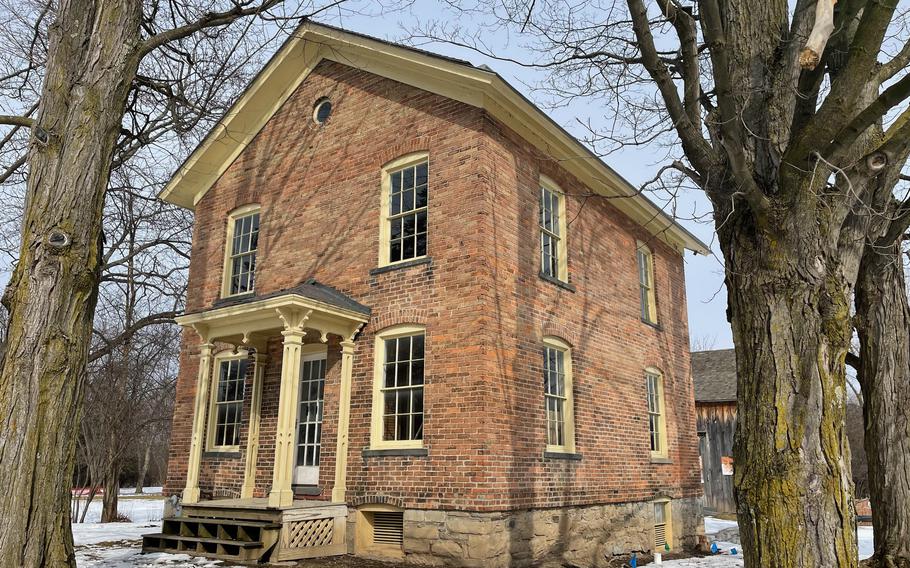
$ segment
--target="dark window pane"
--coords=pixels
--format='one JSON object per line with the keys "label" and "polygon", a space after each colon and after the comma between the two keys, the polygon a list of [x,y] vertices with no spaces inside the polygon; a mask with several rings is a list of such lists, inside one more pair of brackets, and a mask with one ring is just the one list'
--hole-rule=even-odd
{"label": "dark window pane", "polygon": [[425,162],[416,166],[416,185],[423,185],[427,184],[428,178],[428,163]]}
{"label": "dark window pane", "polygon": [[428,202],[427,191],[427,186],[423,185],[417,187],[415,197],[415,208],[426,207]]}
{"label": "dark window pane", "polygon": [[398,339],[397,358],[398,361],[405,361],[410,359],[411,349],[410,350],[411,338],[409,337],[404,337]]}
{"label": "dark window pane", "polygon": [[413,237],[409,237],[402,241],[403,246],[402,251],[402,258],[407,259],[415,257],[415,240]]}
{"label": "dark window pane", "polygon": [[421,211],[416,216],[416,233],[427,233],[427,211]]}
{"label": "dark window pane", "polygon": [[395,440],[395,415],[388,415],[384,417],[383,424],[383,440]]}
{"label": "dark window pane", "polygon": [[423,416],[422,414],[418,414],[413,416],[413,439],[418,440],[422,440],[423,436],[422,437]]}
{"label": "dark window pane", "polygon": [[417,388],[412,391],[413,395],[412,402],[412,412],[417,413],[423,413],[423,388]]}
{"label": "dark window pane", "polygon": [[395,363],[387,363],[385,366],[384,388],[390,388],[395,386]]}
{"label": "dark window pane", "polygon": [[394,362],[396,359],[396,349],[397,339],[386,339],[385,342],[385,362]]}
{"label": "dark window pane", "polygon": [[409,414],[411,411],[410,398],[410,390],[398,390],[397,393],[397,408],[396,412],[399,414]]}
{"label": "dark window pane", "polygon": [[391,202],[390,211],[391,215],[395,215],[401,212],[401,193],[394,193],[391,197]]}
{"label": "dark window pane", "polygon": [[395,240],[401,238],[402,222],[401,218],[392,220],[391,225],[391,240]]}
{"label": "dark window pane", "polygon": [[394,415],[396,410],[396,391],[388,391],[384,393],[384,416]]}
{"label": "dark window pane", "polygon": [[398,261],[402,259],[402,247],[400,241],[393,241],[390,246],[390,261],[393,262]]}
{"label": "dark window pane", "polygon": [[403,218],[403,237],[412,236],[415,234],[416,223],[416,219],[414,215],[410,215]]}
{"label": "dark window pane", "polygon": [[402,194],[402,211],[409,211],[414,209],[414,193],[413,189],[405,189]]}
{"label": "dark window pane", "polygon": [[391,174],[390,178],[390,184],[392,193],[399,193],[401,190],[401,172],[396,172]]}
{"label": "dark window pane", "polygon": [[410,383],[410,363],[406,362],[402,362],[397,364],[397,373],[396,386],[408,386]]}
{"label": "dark window pane", "polygon": [[423,361],[413,361],[411,368],[411,385],[422,385],[424,381],[424,365]]}
{"label": "dark window pane", "polygon": [[403,171],[403,181],[402,185],[404,191],[414,187],[414,168],[408,168]]}
{"label": "dark window pane", "polygon": [[416,247],[415,256],[425,256],[427,253],[427,237],[426,233],[422,233],[417,235],[416,240]]}
{"label": "dark window pane", "polygon": [[406,440],[410,439],[409,426],[409,415],[397,416],[396,429],[396,440]]}
{"label": "dark window pane", "polygon": [[412,359],[422,359],[424,356],[424,349],[425,335],[416,335],[411,337],[412,345]]}

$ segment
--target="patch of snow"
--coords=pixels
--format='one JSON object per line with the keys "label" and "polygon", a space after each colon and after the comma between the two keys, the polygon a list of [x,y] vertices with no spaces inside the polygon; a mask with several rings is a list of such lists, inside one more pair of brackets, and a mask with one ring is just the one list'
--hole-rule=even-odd
{"label": "patch of snow", "polygon": [[221,568],[229,566],[220,561],[190,556],[183,554],[172,554],[156,553],[143,555],[137,546],[128,547],[122,546],[105,547],[93,546],[77,547],[76,556],[77,566],[81,568],[157,568],[161,567],[174,568]]}
{"label": "patch of snow", "polygon": [[[133,523],[142,523],[150,521],[161,521],[163,514],[164,498],[156,499],[143,498],[139,495],[134,498],[123,496],[118,499],[118,511],[130,519]],[[102,504],[100,498],[97,498],[89,504],[89,509],[85,519],[86,523],[96,523],[100,522]],[[74,527],[78,525],[74,523]]]}
{"label": "patch of snow", "polygon": [[711,535],[725,529],[737,527],[737,521],[727,520],[717,518],[709,516],[704,516],[705,532],[706,535]]}
{"label": "patch of snow", "polygon": [[[143,487],[143,492],[139,495],[161,495],[163,492],[163,487],[159,486],[154,486],[150,487]],[[129,487],[125,488],[121,487],[119,491],[119,495],[135,495],[135,487]]]}

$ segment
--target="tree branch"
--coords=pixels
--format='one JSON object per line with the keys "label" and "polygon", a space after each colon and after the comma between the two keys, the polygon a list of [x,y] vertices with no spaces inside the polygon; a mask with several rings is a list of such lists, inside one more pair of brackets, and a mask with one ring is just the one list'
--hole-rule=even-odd
{"label": "tree branch", "polygon": [[804,69],[813,70],[819,63],[829,38],[834,30],[834,6],[838,0],[817,0],[816,5],[814,24],[806,44],[799,57],[800,66]]}
{"label": "tree branch", "polygon": [[684,87],[683,91],[684,95],[683,100],[685,109],[689,119],[696,128],[701,129],[701,118],[699,104],[701,92],[696,25],[695,21],[691,13],[677,4],[675,0],[659,0],[658,3],[664,15],[674,27],[680,40],[682,60],[682,75]]}
{"label": "tree branch", "polygon": [[642,55],[642,64],[657,85],[672,121],[679,135],[683,149],[692,164],[706,177],[718,162],[715,152],[703,137],[700,130],[690,119],[679,97],[676,86],[665,65],[660,59],[654,43],[646,8],[642,0],[627,0],[632,19],[633,28],[638,42],[638,47]]}
{"label": "tree branch", "polygon": [[136,321],[112,339],[107,339],[97,331],[93,332],[104,342],[104,346],[92,351],[89,355],[88,363],[91,363],[111,353],[120,346],[131,339],[136,333],[145,327],[173,322],[178,313],[177,311],[167,311],[146,316]]}
{"label": "tree branch", "polygon": [[31,128],[34,124],[34,119],[27,117],[23,116],[9,115],[0,115],[0,124],[5,125],[9,125],[21,127],[26,127]]}
{"label": "tree branch", "polygon": [[753,177],[745,155],[745,144],[742,136],[741,119],[737,110],[731,82],[729,61],[725,35],[718,5],[716,0],[706,0],[702,5],[702,17],[704,33],[709,46],[717,95],[723,146],[729,159],[734,178],[750,207],[758,224],[763,225],[771,204]]}

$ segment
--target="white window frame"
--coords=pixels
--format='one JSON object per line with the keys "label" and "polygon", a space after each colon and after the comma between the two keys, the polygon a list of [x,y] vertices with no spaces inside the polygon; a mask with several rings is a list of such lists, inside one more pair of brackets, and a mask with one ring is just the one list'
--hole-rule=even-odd
{"label": "white window frame", "polygon": [[[414,324],[402,324],[385,329],[376,334],[374,342],[374,370],[371,429],[371,449],[404,449],[423,448],[426,437],[426,407],[427,349],[427,341],[426,326]],[[383,388],[384,380],[385,350],[385,340],[415,335],[424,334],[424,373],[423,432],[422,439],[416,440],[383,440],[384,402]]]}
{"label": "white window frame", "polygon": [[[664,539],[666,543],[672,551],[673,545],[673,534],[672,509],[671,500],[667,498],[662,498],[652,501],[653,512],[654,516],[652,545],[654,546],[654,552],[663,553],[667,551],[664,547],[658,550],[657,539],[657,528],[662,524],[664,528]],[[656,507],[663,506],[664,523],[657,523]]]}
{"label": "white window frame", "polygon": [[[222,363],[233,361],[242,361],[249,358],[249,353],[245,350],[240,350],[236,353],[229,351],[223,351],[215,355],[213,359],[211,386],[206,433],[206,452],[240,452],[239,433],[238,431],[238,445],[215,445],[215,435],[217,418],[218,394],[219,385],[222,377],[220,372]],[[245,387],[246,376],[243,375],[243,395],[240,400],[240,422],[238,422],[238,430],[243,424],[243,405],[246,396]],[[249,370],[249,363],[247,363],[247,373]]]}
{"label": "white window frame", "polygon": [[[232,247],[235,229],[236,220],[258,213],[260,216],[260,228],[259,233],[261,238],[262,218],[260,204],[250,204],[236,208],[228,214],[226,238],[224,248],[223,277],[221,291],[221,297],[224,298],[248,294],[252,293],[255,288],[255,267],[253,274],[253,290],[231,294],[231,283],[233,275],[232,270]],[[258,254],[260,248],[257,243],[257,248],[255,252],[258,266]]]}
{"label": "white window frame", "polygon": [[[548,439],[549,433],[549,423],[547,399],[553,397],[547,394],[545,382],[543,387],[545,430],[546,452],[563,453],[575,453],[574,389],[574,384],[572,360],[572,350],[571,345],[559,338],[551,336],[545,336],[542,341],[541,357],[545,355],[547,349],[555,349],[563,353],[564,376],[563,419],[563,445],[550,444]],[[547,372],[542,363],[542,375]]]}
{"label": "white window frame", "polygon": [[[667,423],[665,397],[664,378],[662,373],[659,369],[652,367],[647,367],[644,373],[645,378],[647,413],[648,419],[648,445],[651,458],[666,459],[668,456],[667,429]],[[653,414],[657,416],[657,434],[658,450],[651,450],[651,440],[653,436],[650,419]],[[650,381],[653,377],[656,388],[656,408],[652,408]]]}
{"label": "white window frame", "polygon": [[[380,234],[379,241],[379,267],[389,266],[425,258],[429,255],[429,198],[432,185],[429,181],[429,153],[424,151],[408,154],[392,160],[383,166],[381,180]],[[391,215],[391,176],[398,171],[413,167],[424,162],[427,162],[428,179],[427,206],[409,211],[407,215],[413,214],[422,210],[427,212],[427,252],[423,255],[395,261],[390,260],[391,228],[392,220],[404,214]]]}
{"label": "white window frame", "polygon": [[[569,279],[568,270],[568,233],[566,213],[566,194],[552,179],[540,174],[538,194],[538,247],[540,268],[540,273],[546,277],[554,278],[567,284]],[[545,190],[557,198],[557,227],[559,234],[554,233],[543,226],[543,199]],[[543,240],[545,235],[556,239],[557,273],[553,275],[546,274],[543,253]]]}
{"label": "white window frame", "polygon": [[636,248],[636,264],[639,286],[639,295],[640,305],[639,310],[642,321],[654,325],[658,325],[658,316],[656,296],[656,287],[654,277],[654,255],[650,248],[645,244],[639,241]]}

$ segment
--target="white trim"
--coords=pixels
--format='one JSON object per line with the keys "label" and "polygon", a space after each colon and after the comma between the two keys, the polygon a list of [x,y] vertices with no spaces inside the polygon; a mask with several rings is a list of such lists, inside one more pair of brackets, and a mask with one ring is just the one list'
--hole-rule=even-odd
{"label": "white trim", "polygon": [[[557,207],[559,235],[557,235],[557,274],[553,276],[562,282],[569,283],[568,260],[568,229],[566,200],[567,194],[552,179],[540,173],[539,180],[539,187],[547,190],[555,195],[557,199]],[[539,214],[542,206],[540,198],[540,192],[538,192],[538,212]],[[538,218],[538,231],[543,232],[544,230],[540,224],[540,220]],[[541,264],[540,271],[544,272],[544,268]],[[538,238],[538,247],[542,246],[541,245]]]}
{"label": "white trim", "polygon": [[432,187],[429,181],[429,151],[418,151],[401,156],[390,161],[382,166],[381,173],[380,222],[379,252],[378,267],[383,267],[425,258],[429,253],[393,262],[390,261],[391,223],[390,219],[391,185],[391,175],[401,170],[427,162],[428,178],[428,196],[427,215],[429,224],[429,198]]}
{"label": "white trim", "polygon": [[[427,343],[425,326],[416,324],[402,324],[389,327],[375,334],[373,355],[374,363],[373,392],[371,414],[371,430],[370,449],[402,449],[423,448],[426,430],[426,422],[424,416],[424,435],[422,440],[402,440],[392,441],[383,439],[384,403],[383,399],[382,386],[384,378],[385,350],[384,340],[420,334],[424,334],[425,340],[424,346],[425,352],[424,367],[425,371],[424,382],[424,389],[426,382],[426,368],[427,360],[426,355]],[[424,410],[426,407],[426,401],[424,397]]]}
{"label": "white trim", "polygon": [[[546,451],[558,453],[576,453],[574,402],[574,383],[571,345],[563,339],[553,336],[543,336],[542,341],[544,348],[554,348],[564,353],[564,386],[565,392],[564,423],[564,433],[565,443],[561,445],[546,444]],[[546,412],[546,404],[543,408]],[[543,398],[546,399],[546,393]]]}
{"label": "white trim", "polygon": [[[231,281],[233,275],[231,271],[232,246],[236,222],[238,219],[258,213],[260,214],[260,231],[262,222],[261,209],[261,205],[257,203],[240,206],[227,214],[227,228],[223,254],[224,254],[222,277],[221,298],[226,298],[251,293],[253,290],[241,293],[231,294]],[[254,268],[253,279],[253,285],[255,290],[255,270]],[[258,254],[259,248],[257,243],[256,255],[258,261]]]}
{"label": "white trim", "polygon": [[[214,438],[217,416],[216,408],[217,402],[217,395],[221,378],[220,370],[222,363],[236,360],[241,361],[249,358],[249,353],[244,348],[235,352],[228,350],[224,350],[214,355],[212,367],[211,391],[209,395],[208,416],[206,423],[206,452],[213,453],[231,453],[240,451],[239,432],[238,432],[238,445],[214,445]],[[241,420],[243,403],[246,397],[246,390],[245,386],[246,376],[244,373],[243,380],[243,396],[240,401],[241,405]]]}

